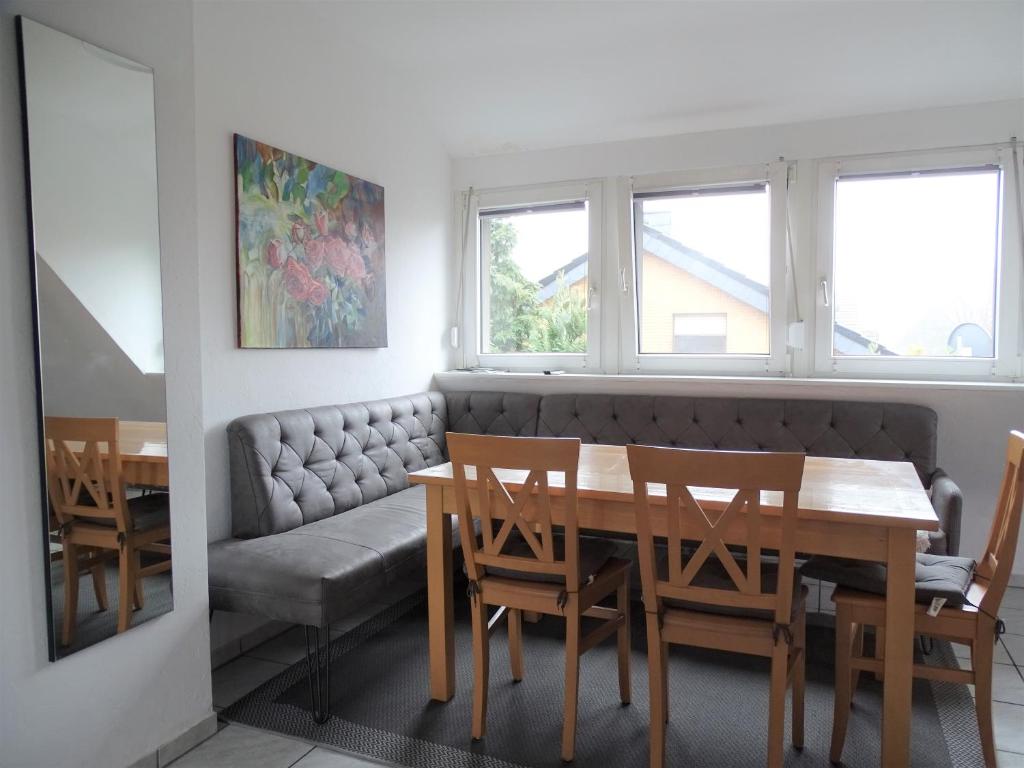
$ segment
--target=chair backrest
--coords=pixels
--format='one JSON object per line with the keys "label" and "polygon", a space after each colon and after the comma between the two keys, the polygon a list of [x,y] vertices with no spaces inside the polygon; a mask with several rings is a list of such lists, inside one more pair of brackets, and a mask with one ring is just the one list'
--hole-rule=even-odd
{"label": "chair backrest", "polygon": [[55,515],[59,523],[68,524],[78,517],[112,519],[120,532],[128,530],[127,508],[118,441],[118,418],[87,418],[45,417],[45,442],[49,492]]}
{"label": "chair backrest", "polygon": [[979,607],[991,616],[997,614],[1011,574],[1021,525],[1022,505],[1024,498],[1024,434],[1018,431],[1011,431],[1008,442],[1006,464],[996,510],[985,551],[977,565],[975,580],[987,587]]}
{"label": "chair backrest", "polygon": [[[487,566],[525,573],[559,575],[565,577],[567,591],[578,591],[580,583],[579,544],[577,514],[577,479],[581,441],[574,438],[544,438],[510,437],[449,433],[446,437],[452,464],[461,541],[469,578],[475,582],[483,577]],[[555,545],[552,517],[552,495],[549,473],[561,473],[557,487],[563,514],[564,550],[560,555]],[[510,554],[504,551],[513,538],[516,532],[529,547],[529,553]],[[481,537],[478,543],[473,522],[474,516],[481,520]]]}
{"label": "chair backrest", "polygon": [[[626,445],[635,498],[642,585],[646,611],[661,611],[664,597],[695,603],[774,612],[775,622],[788,625],[792,607],[797,510],[804,463],[804,454],[707,451]],[[761,491],[783,492],[778,543],[778,576],[774,586],[761,583],[762,526]],[[719,514],[707,508],[712,505],[698,503],[690,489],[698,487],[737,491]],[[731,587],[706,586],[694,581],[711,556],[716,555],[731,583]],[[655,558],[654,531],[656,521],[668,541],[667,573],[659,575]],[[742,569],[725,542],[727,532],[742,529],[746,550],[746,569]],[[648,484],[665,485],[664,517],[655,513],[649,493]],[[689,557],[684,557],[684,541],[699,544]]]}

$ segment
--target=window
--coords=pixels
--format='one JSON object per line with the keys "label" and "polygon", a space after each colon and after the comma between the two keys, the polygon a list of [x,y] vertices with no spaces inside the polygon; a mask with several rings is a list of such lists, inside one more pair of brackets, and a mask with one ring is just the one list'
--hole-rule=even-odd
{"label": "window", "polygon": [[823,173],[822,193],[825,240],[821,248],[825,261],[820,282],[819,366],[837,371],[939,374],[992,374],[1014,364],[1016,319],[999,320],[1001,283],[1011,281],[1001,265],[1005,243],[1001,239],[1005,177],[999,157],[991,152],[976,156],[938,158],[920,163],[864,160],[830,164]]}
{"label": "window", "polygon": [[475,274],[476,294],[475,331],[476,364],[502,367],[582,369],[596,365],[597,336],[595,267],[601,244],[593,229],[600,226],[600,190],[579,186],[570,188],[480,194],[471,213],[477,224]]}
{"label": "window", "polygon": [[785,168],[781,165],[658,177],[635,180],[632,195],[634,302],[635,312],[627,343],[634,352],[626,365],[637,370],[690,370],[703,372],[754,371],[782,371],[785,365],[785,239]]}

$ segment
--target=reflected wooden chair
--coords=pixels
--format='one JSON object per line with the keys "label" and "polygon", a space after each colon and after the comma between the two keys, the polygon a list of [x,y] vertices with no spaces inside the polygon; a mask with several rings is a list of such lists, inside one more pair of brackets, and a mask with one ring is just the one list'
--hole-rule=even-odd
{"label": "reflected wooden chair", "polygon": [[[449,433],[446,438],[453,469],[459,528],[470,586],[474,659],[472,738],[481,740],[485,735],[489,668],[489,637],[503,617],[507,617],[512,678],[519,682],[523,676],[522,624],[524,611],[563,617],[566,622],[564,713],[561,756],[566,762],[574,759],[580,656],[613,634],[617,634],[620,702],[630,702],[629,561],[611,558],[615,543],[598,539],[580,539],[577,518],[577,477],[580,448],[579,439],[502,437]],[[581,635],[581,620],[584,616],[601,619],[603,623],[585,635]],[[564,474],[564,482],[553,490],[549,483],[549,473]],[[615,595],[615,607],[597,606],[598,602]],[[480,540],[474,533],[474,516],[480,520]],[[557,535],[552,511],[565,531]],[[488,605],[499,608],[493,617],[488,618]]]}
{"label": "reflected wooden chair", "polygon": [[[125,631],[131,624],[133,606],[141,608],[143,604],[142,579],[171,569],[169,512],[166,495],[148,496],[127,501],[118,448],[118,420],[114,418],[89,419],[83,418],[47,417],[44,423],[49,495],[59,527],[65,564],[79,562],[82,550],[97,552],[111,551],[118,556],[119,582],[118,633]],[[76,624],[80,568],[64,568],[65,595],[61,642],[65,647],[73,642]],[[153,564],[142,566],[141,553],[156,553],[167,556]]]}
{"label": "reflected wooden chair", "polygon": [[[1014,430],[1009,437],[1006,463],[997,508],[986,547],[976,566],[973,579],[968,586],[964,606],[943,606],[934,617],[928,614],[930,604],[915,604],[914,633],[968,645],[971,650],[971,670],[953,669],[914,664],[913,675],[919,678],[975,685],[975,705],[984,758],[987,766],[995,768],[996,762],[992,715],[992,684],[994,649],[997,638],[998,613],[1011,573],[1020,529],[1024,489],[1024,434]],[[833,595],[836,606],[836,693],[830,759],[839,763],[842,754],[853,696],[860,671],[874,672],[884,682],[884,658],[864,656],[863,643],[865,627],[875,627],[878,642],[877,628],[885,624],[884,575],[879,584],[881,595],[837,585]]]}
{"label": "reflected wooden chair", "polygon": [[[792,743],[797,749],[803,746],[805,663],[805,592],[794,569],[798,493],[802,484],[803,454],[706,451],[626,445],[629,467],[634,486],[641,578],[646,619],[651,700],[650,766],[660,768],[665,764],[666,725],[669,715],[668,688],[668,646],[672,643],[761,656],[771,658],[767,765],[782,766],[786,692],[792,684]],[[724,488],[723,511],[715,513],[700,506],[689,487]],[[726,533],[743,532],[746,553],[737,558],[726,544]],[[762,511],[761,491],[782,492],[781,510]],[[655,531],[667,540],[667,559],[656,561]],[[761,561],[763,545],[778,549],[778,563]],[[650,497],[649,484],[665,485],[665,496]],[[697,545],[688,557],[683,547]],[[736,491],[726,505],[727,491]],[[766,526],[768,515],[778,519]]]}

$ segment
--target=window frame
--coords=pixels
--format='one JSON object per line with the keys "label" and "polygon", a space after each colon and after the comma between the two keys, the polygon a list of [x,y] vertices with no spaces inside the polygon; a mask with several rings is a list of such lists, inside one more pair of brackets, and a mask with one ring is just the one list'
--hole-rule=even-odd
{"label": "window frame", "polygon": [[[471,229],[463,256],[464,283],[463,326],[466,332],[462,341],[467,366],[497,368],[515,371],[563,370],[569,372],[600,372],[600,338],[601,316],[600,285],[602,256],[604,248],[603,215],[603,183],[598,180],[575,183],[477,191],[471,195],[465,210]],[[588,281],[587,350],[583,353],[491,353],[483,351],[484,308],[480,210],[488,211],[550,205],[585,200],[588,220],[588,243],[587,276]]]}
{"label": "window frame", "polygon": [[[814,374],[820,376],[847,376],[859,378],[912,378],[953,380],[1010,379],[1021,376],[1020,317],[1021,247],[1015,199],[1014,161],[1011,148],[990,148],[906,153],[818,160],[816,239]],[[879,175],[962,169],[996,165],[1001,170],[998,246],[995,294],[994,332],[995,358],[914,357],[835,356],[833,352],[834,315],[834,221],[836,181],[843,176]]]}
{"label": "window frame", "polygon": [[[703,374],[708,375],[735,374],[775,376],[788,374],[789,360],[787,341],[788,305],[787,282],[787,238],[786,234],[788,163],[780,161],[755,165],[655,174],[633,177],[623,186],[620,207],[619,272],[623,299],[620,314],[620,373]],[[770,199],[770,219],[769,352],[764,355],[730,353],[720,354],[676,353],[641,353],[639,349],[639,299],[636,287],[639,275],[636,238],[636,194],[736,187],[766,182]]]}

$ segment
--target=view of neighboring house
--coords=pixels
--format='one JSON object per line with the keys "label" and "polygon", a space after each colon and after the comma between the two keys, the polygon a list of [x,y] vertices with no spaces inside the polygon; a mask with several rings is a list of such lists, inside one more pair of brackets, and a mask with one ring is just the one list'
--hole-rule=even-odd
{"label": "view of neighboring house", "polygon": [[[652,227],[644,225],[642,258],[639,267],[639,295],[644,307],[640,329],[640,351],[645,354],[692,353],[714,354],[718,353],[767,354],[769,350],[769,291],[768,287],[685,245]],[[539,280],[538,299],[548,302],[563,284],[575,291],[584,292],[587,273],[587,255],[583,254]],[[891,351],[851,329],[837,324],[835,336],[836,353],[846,355],[893,355]]]}

